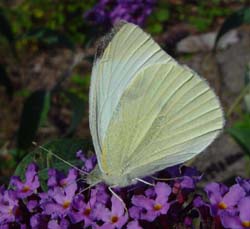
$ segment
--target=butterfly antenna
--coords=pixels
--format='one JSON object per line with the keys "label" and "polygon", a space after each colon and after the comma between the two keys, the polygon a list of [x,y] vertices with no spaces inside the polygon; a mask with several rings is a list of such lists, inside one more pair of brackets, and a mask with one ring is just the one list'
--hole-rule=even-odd
{"label": "butterfly antenna", "polygon": [[110,185],[108,188],[111,193],[122,203],[127,214],[128,212],[128,210],[125,203],[121,197],[116,193],[115,192]]}
{"label": "butterfly antenna", "polygon": [[53,151],[47,149],[44,147],[40,145],[36,145],[38,144],[35,142],[33,142],[34,145],[39,147],[41,149],[48,153],[49,153],[59,160],[60,160],[69,166],[75,169],[79,172],[84,175],[89,175],[87,174],[89,173],[85,172],[77,167],[71,163],[65,160],[56,154],[52,152]]}

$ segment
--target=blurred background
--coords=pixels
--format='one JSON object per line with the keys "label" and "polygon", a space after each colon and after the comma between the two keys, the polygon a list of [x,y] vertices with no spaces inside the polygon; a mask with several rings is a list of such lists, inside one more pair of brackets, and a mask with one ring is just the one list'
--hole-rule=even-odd
{"label": "blurred background", "polygon": [[189,66],[198,72],[202,76],[207,79],[222,101],[227,121],[225,131],[207,151],[191,163],[204,173],[204,180],[215,180],[230,183],[237,175],[250,176],[249,160],[250,152],[250,85],[250,1],[244,0],[213,0],[209,1],[189,0],[94,0],[84,1],[62,0],[1,0],[0,5],[0,161],[0,183],[7,183],[18,164],[24,158],[34,149],[33,141],[41,145],[54,139],[63,138],[75,138],[86,139],[86,150],[91,149],[91,140],[88,125],[88,97],[91,69],[94,58],[95,49],[98,39],[110,30],[115,22],[123,19],[139,25],[154,37],[161,47],[180,62]]}

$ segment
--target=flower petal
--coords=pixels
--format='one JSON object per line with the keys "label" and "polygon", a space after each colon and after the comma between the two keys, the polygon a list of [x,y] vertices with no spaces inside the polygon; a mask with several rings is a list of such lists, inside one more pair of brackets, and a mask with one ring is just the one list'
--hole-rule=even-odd
{"label": "flower petal", "polygon": [[142,227],[140,226],[138,221],[136,220],[132,221],[127,224],[127,229],[142,229]]}
{"label": "flower petal", "polygon": [[140,219],[140,215],[142,210],[142,208],[136,206],[132,206],[129,210],[130,217],[134,219]]}
{"label": "flower petal", "polygon": [[136,206],[144,208],[148,210],[151,210],[153,207],[154,201],[145,197],[146,196],[140,195],[136,195],[132,197],[132,203]]}
{"label": "flower petal", "polygon": [[158,197],[162,199],[167,200],[169,195],[170,195],[171,191],[171,189],[169,185],[163,182],[158,182],[155,186],[155,191],[157,195],[157,197]]}
{"label": "flower petal", "polygon": [[223,196],[224,194],[227,189],[225,185],[224,187],[224,185],[213,182],[209,184],[205,187],[205,190],[212,205],[217,205],[220,201],[221,203],[222,198],[222,194]]}
{"label": "flower petal", "polygon": [[242,198],[239,203],[238,206],[238,208],[240,212],[239,216],[240,216],[241,221],[250,221],[250,197],[244,197],[246,198]]}
{"label": "flower petal", "polygon": [[234,184],[236,185],[231,186],[228,192],[228,193],[225,194],[222,200],[222,202],[226,204],[227,206],[231,206],[232,207],[236,205],[239,201],[241,199],[246,195],[244,194],[246,194],[244,190],[239,184]]}
{"label": "flower petal", "polygon": [[223,212],[221,215],[221,217],[222,225],[226,228],[244,229],[238,216],[233,216],[231,215],[227,212]]}
{"label": "flower petal", "polygon": [[112,195],[111,200],[112,205],[111,210],[111,214],[114,215],[114,214],[118,216],[122,216],[124,213],[124,206],[123,204],[116,196]]}

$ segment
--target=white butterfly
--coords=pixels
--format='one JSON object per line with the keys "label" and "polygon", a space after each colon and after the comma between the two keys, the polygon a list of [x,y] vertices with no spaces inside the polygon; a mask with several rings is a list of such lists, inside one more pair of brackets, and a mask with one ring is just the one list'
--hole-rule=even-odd
{"label": "white butterfly", "polygon": [[213,91],[205,81],[193,71],[187,67],[179,64],[159,47],[148,34],[144,32],[136,25],[129,23],[124,23],[117,28],[113,37],[106,47],[96,59],[93,67],[90,91],[90,112],[89,116],[91,133],[98,162],[97,166],[87,179],[88,184],[94,184],[102,181],[111,186],[124,187],[135,183],[136,179],[150,175],[165,168],[187,161],[203,151],[216,137],[223,127],[224,122],[222,109],[218,100]]}

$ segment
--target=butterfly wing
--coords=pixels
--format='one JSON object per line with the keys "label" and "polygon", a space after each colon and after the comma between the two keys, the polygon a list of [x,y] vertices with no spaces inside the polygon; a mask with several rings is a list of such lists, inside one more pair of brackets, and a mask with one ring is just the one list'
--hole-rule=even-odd
{"label": "butterfly wing", "polygon": [[[139,27],[129,23],[125,23],[117,29],[118,30],[112,38],[110,42],[108,37],[105,38],[105,43],[108,43],[107,47],[104,49],[105,44],[99,44],[103,47],[104,51],[100,51],[101,55],[96,58],[93,68],[91,77],[89,117],[91,133],[100,168],[103,170],[102,162],[100,160],[100,156],[103,152],[102,147],[107,128],[120,100],[122,94],[136,74],[143,68],[158,63],[165,63],[175,61],[168,55],[153,41],[149,35],[142,31]],[[99,50],[103,48],[100,46]]]}
{"label": "butterfly wing", "polygon": [[167,167],[181,163],[192,158],[206,148],[216,137],[222,128],[224,123],[222,110],[217,97],[205,81],[193,71],[186,67],[173,62],[156,64],[141,69],[125,89],[120,99],[117,107],[112,117],[103,142],[101,160],[107,172],[119,176],[128,176],[132,180],[133,178],[146,176]]}

